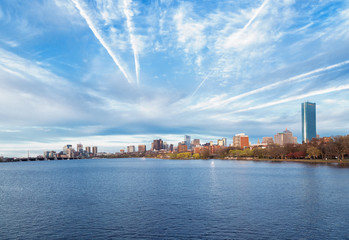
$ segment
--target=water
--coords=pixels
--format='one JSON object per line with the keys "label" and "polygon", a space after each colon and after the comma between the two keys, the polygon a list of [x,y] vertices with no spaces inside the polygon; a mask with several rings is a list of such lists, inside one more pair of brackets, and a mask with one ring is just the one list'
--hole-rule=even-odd
{"label": "water", "polygon": [[0,163],[0,239],[169,239],[349,239],[349,169],[319,165],[311,165],[295,163],[274,163],[239,161],[209,160],[197,160],[187,161],[147,159],[93,159],[89,160]]}

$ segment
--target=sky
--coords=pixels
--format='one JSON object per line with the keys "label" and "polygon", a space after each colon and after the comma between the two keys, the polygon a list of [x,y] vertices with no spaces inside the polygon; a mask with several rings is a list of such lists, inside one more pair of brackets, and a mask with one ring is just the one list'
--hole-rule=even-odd
{"label": "sky", "polygon": [[153,139],[161,138],[169,143],[177,144],[187,134],[204,142],[224,137],[231,143],[235,133],[246,133],[252,143],[288,129],[301,141],[301,103],[305,101],[315,102],[317,106],[317,131],[320,136],[347,135],[349,126],[349,1],[304,0],[196,0],[186,1],[164,0],[135,1],[129,0],[1,0],[0,5],[0,156],[25,156],[28,150],[33,154],[41,154],[45,150],[61,150],[64,145],[81,143],[85,146],[98,146],[100,151],[115,152],[129,145],[150,144]]}

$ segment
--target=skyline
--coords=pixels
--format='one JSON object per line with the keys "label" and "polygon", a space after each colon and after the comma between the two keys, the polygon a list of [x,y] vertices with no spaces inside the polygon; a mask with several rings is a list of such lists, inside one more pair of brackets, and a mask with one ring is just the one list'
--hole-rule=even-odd
{"label": "skyline", "polygon": [[345,1],[259,1],[223,1],[219,3],[198,1],[98,1],[67,0],[22,2],[4,0],[0,4],[0,155],[26,155],[27,150],[57,149],[68,143],[80,143],[99,146],[100,151],[107,151],[160,138],[170,143],[181,141],[184,134],[205,140],[226,137],[230,143],[235,133],[246,132],[253,143],[265,136],[272,136],[286,128],[291,130],[298,139],[302,139],[301,111],[300,104],[305,101],[315,102],[317,106],[317,131],[320,136],[348,135],[349,117],[347,113],[349,82],[349,3]]}

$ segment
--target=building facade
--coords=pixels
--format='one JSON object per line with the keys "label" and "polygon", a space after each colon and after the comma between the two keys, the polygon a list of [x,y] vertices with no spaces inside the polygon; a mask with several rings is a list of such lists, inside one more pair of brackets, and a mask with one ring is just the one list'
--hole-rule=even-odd
{"label": "building facade", "polygon": [[142,153],[146,152],[146,145],[138,145],[138,152],[144,152]]}
{"label": "building facade", "polygon": [[301,109],[302,113],[302,142],[306,142],[305,143],[309,142],[314,138],[316,138],[316,104],[314,103],[308,102],[304,102]]}
{"label": "building facade", "polygon": [[249,147],[249,137],[243,133],[239,133],[241,134],[236,134],[233,138],[233,146],[236,147],[243,149],[246,147]]}
{"label": "building facade", "polygon": [[97,146],[93,146],[92,149],[92,153],[93,155],[97,155],[98,151]]}
{"label": "building facade", "polygon": [[185,135],[184,138],[185,143],[187,146],[188,151],[190,148],[191,150],[191,137],[187,135]]}
{"label": "building facade", "polygon": [[218,139],[217,141],[217,145],[220,146],[224,146],[224,142],[223,139]]}
{"label": "building facade", "polygon": [[266,145],[270,144],[273,144],[274,142],[273,138],[271,137],[263,137],[262,142],[262,144],[268,144]]}
{"label": "building facade", "polygon": [[200,139],[194,139],[192,143],[194,147],[195,146],[199,146],[200,144]]}
{"label": "building facade", "polygon": [[153,140],[152,147],[153,152],[155,150],[159,151],[159,150],[163,149],[163,141],[160,139],[156,140]]}
{"label": "building facade", "polygon": [[188,150],[186,142],[182,142],[178,143],[178,151],[179,153],[183,152],[187,152]]}
{"label": "building facade", "polygon": [[274,137],[274,140],[276,144],[280,145],[293,144],[297,144],[297,137],[293,136],[292,132],[290,131],[286,129],[286,130],[281,133],[277,133]]}
{"label": "building facade", "polygon": [[128,153],[132,153],[135,152],[135,146],[133,145],[129,146],[127,146],[127,151]]}

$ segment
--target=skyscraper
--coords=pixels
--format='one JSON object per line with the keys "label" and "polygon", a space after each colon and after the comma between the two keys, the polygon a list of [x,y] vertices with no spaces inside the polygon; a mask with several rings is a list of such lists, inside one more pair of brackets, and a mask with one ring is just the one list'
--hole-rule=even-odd
{"label": "skyscraper", "polygon": [[316,138],[316,103],[305,102],[303,103],[302,104],[302,142],[309,142],[313,139],[311,138]]}
{"label": "skyscraper", "polygon": [[159,151],[159,150],[163,149],[163,141],[160,139],[156,140],[153,140],[152,147],[153,152],[155,150]]}
{"label": "skyscraper", "polygon": [[97,155],[98,151],[97,146],[93,146],[92,148],[92,152],[94,156]]}
{"label": "skyscraper", "polygon": [[187,146],[188,151],[190,148],[191,150],[191,137],[187,135],[185,135],[184,138],[185,143]]}

